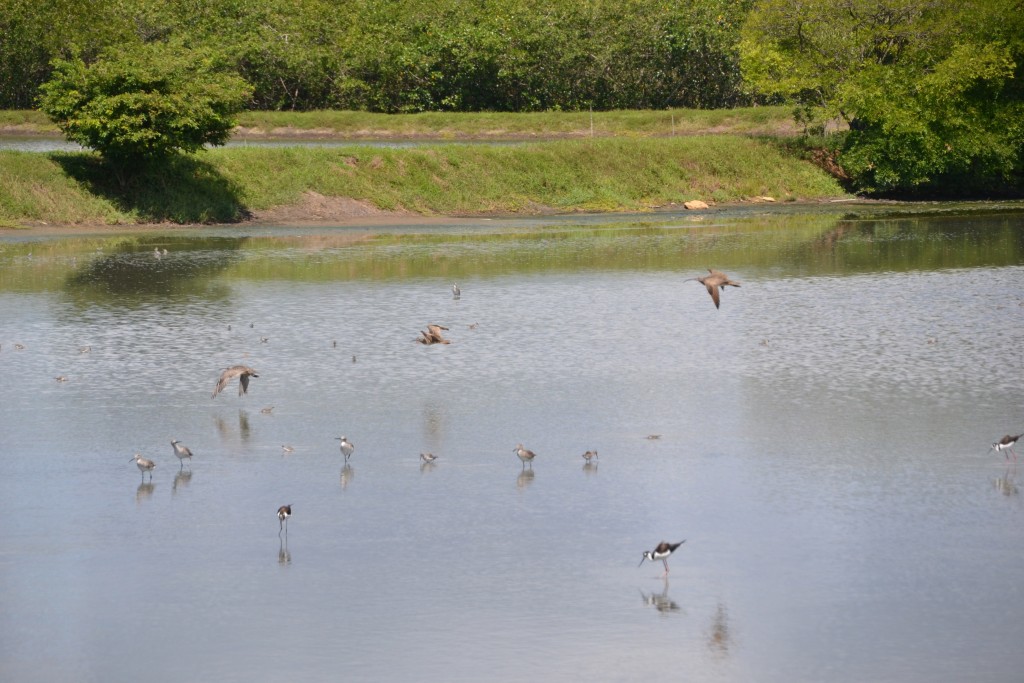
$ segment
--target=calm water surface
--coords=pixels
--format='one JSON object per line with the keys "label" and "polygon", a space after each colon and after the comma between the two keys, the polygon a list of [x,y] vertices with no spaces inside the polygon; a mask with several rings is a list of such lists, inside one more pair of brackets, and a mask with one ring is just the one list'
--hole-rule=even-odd
{"label": "calm water surface", "polygon": [[[1024,511],[1018,468],[987,448],[996,438],[1024,431],[1024,212],[825,214],[783,210],[689,217],[463,224],[454,228],[224,229],[52,239],[11,232],[0,238],[0,490],[6,513],[0,529],[0,679],[12,681],[526,681],[549,680],[836,681],[1012,681],[1024,666],[1019,640],[1024,606]],[[247,396],[210,395],[220,369],[240,362],[259,370]],[[723,293],[720,311],[693,276],[719,267],[744,283]],[[636,564],[659,540],[682,541],[663,582],[660,563]],[[447,325],[451,345],[424,347],[411,340],[431,321]],[[169,442],[176,437],[195,451],[193,463],[180,469]],[[151,484],[129,461],[137,451],[157,462]],[[512,453],[519,441],[538,453],[531,472]],[[289,534],[279,537],[276,508],[293,504]],[[346,468],[334,438],[344,434],[357,446]],[[441,456],[434,466],[420,465],[421,450]],[[591,467],[579,456],[590,448],[601,454]]]}

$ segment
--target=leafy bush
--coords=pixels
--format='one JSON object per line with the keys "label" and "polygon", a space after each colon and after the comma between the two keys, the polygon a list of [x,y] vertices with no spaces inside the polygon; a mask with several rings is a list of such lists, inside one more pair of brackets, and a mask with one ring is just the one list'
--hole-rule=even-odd
{"label": "leafy bush", "polygon": [[55,61],[52,78],[41,87],[40,107],[58,126],[68,139],[95,150],[121,172],[129,172],[177,154],[195,152],[207,145],[221,145],[227,140],[235,123],[233,116],[241,109],[250,91],[246,81],[229,72],[211,53],[186,49],[179,43],[159,43],[139,44],[116,52],[110,49],[88,65],[81,57]]}

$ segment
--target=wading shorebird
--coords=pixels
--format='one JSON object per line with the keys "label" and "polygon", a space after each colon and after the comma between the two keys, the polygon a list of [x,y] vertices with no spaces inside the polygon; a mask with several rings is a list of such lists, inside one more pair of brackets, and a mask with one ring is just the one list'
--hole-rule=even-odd
{"label": "wading shorebird", "polygon": [[293,447],[289,445],[282,445],[281,447],[284,454],[292,453],[294,451],[294,447]]}
{"label": "wading shorebird", "polygon": [[453,299],[461,299],[461,291],[457,283],[453,283],[452,287]]}
{"label": "wading shorebird", "polygon": [[250,377],[259,378],[257,371],[250,367],[242,365],[238,365],[225,369],[221,374],[211,397],[214,398],[227,386],[228,382],[237,377],[239,378],[239,396],[247,393],[248,386]]}
{"label": "wading shorebird", "polygon": [[193,455],[189,448],[185,446],[178,440],[172,440],[171,443],[175,454],[178,458],[182,466],[186,457],[190,462]]}
{"label": "wading shorebird", "polygon": [[740,287],[740,283],[736,281],[732,281],[725,273],[709,268],[709,275],[695,278],[691,278],[685,281],[697,280],[705,286],[713,301],[717,309],[720,305],[719,289],[724,290],[724,286]]}
{"label": "wading shorebird", "polygon": [[666,577],[670,571],[667,562],[667,558],[681,545],[685,543],[685,539],[677,543],[673,544],[663,541],[659,543],[653,551],[645,551],[638,567],[646,560],[661,560],[664,565],[664,572],[662,576]]}
{"label": "wading shorebird", "polygon": [[429,452],[427,453],[420,453],[420,459],[426,464],[433,464],[439,457]]}
{"label": "wading shorebird", "polygon": [[1017,455],[1014,450],[1014,447],[1018,441],[1024,434],[1020,434],[1016,436],[1006,435],[999,441],[992,444],[990,451],[993,450],[1000,452],[1007,451],[1004,455],[1008,461],[1009,458],[1009,454],[1012,454],[1015,462],[1017,459]]}
{"label": "wading shorebird", "polygon": [[283,505],[278,509],[277,514],[279,521],[279,536],[282,530],[287,534],[287,521],[291,514],[291,504],[287,505]]}
{"label": "wading shorebird", "polygon": [[598,453],[596,450],[594,451],[589,450],[582,454],[583,459],[585,459],[587,463],[590,463],[592,459],[598,459]]}
{"label": "wading shorebird", "polygon": [[134,461],[142,474],[144,480],[146,471],[150,473],[150,481],[152,478],[152,471],[155,467],[155,463],[151,460],[142,457],[140,453],[136,453],[129,462]]}
{"label": "wading shorebird", "polygon": [[340,441],[340,449],[347,463],[350,457],[354,451],[354,445],[348,441],[345,435],[335,438]]}
{"label": "wading shorebird", "polygon": [[528,462],[532,470],[532,462],[537,455],[533,452],[524,448],[520,442],[514,450],[515,453],[523,463],[524,469]]}

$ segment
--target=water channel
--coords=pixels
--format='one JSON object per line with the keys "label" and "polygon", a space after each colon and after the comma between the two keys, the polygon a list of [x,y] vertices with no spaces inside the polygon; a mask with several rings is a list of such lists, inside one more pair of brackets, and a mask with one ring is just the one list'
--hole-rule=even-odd
{"label": "water channel", "polygon": [[[432,226],[232,227],[58,236],[0,232],[0,501],[0,679],[12,681],[469,681],[654,680],[806,682],[1017,680],[1024,664],[1018,641],[1024,605],[1024,502],[1018,465],[989,446],[1005,434],[1024,433],[1024,211],[1018,206],[762,208],[714,213],[456,222]],[[215,399],[210,396],[220,370],[241,362],[259,371],[242,397],[233,383]],[[743,284],[722,292],[719,310],[694,276],[718,267]],[[638,563],[659,541],[682,541],[663,580],[661,562]],[[424,346],[412,341],[429,322],[443,324],[451,344]],[[150,480],[130,461],[136,452],[157,463]],[[193,449],[192,464],[177,462],[172,438]],[[518,442],[538,453],[530,468],[512,453]],[[335,440],[343,434],[356,446],[347,466]],[[274,512],[284,503],[294,508],[285,535]]]}

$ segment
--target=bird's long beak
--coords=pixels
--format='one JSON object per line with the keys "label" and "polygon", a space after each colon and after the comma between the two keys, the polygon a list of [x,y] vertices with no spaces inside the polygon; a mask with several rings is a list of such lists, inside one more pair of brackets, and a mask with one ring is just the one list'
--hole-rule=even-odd
{"label": "bird's long beak", "polygon": [[646,558],[646,556],[642,556],[641,563],[638,564],[638,568],[639,567],[642,565]]}

